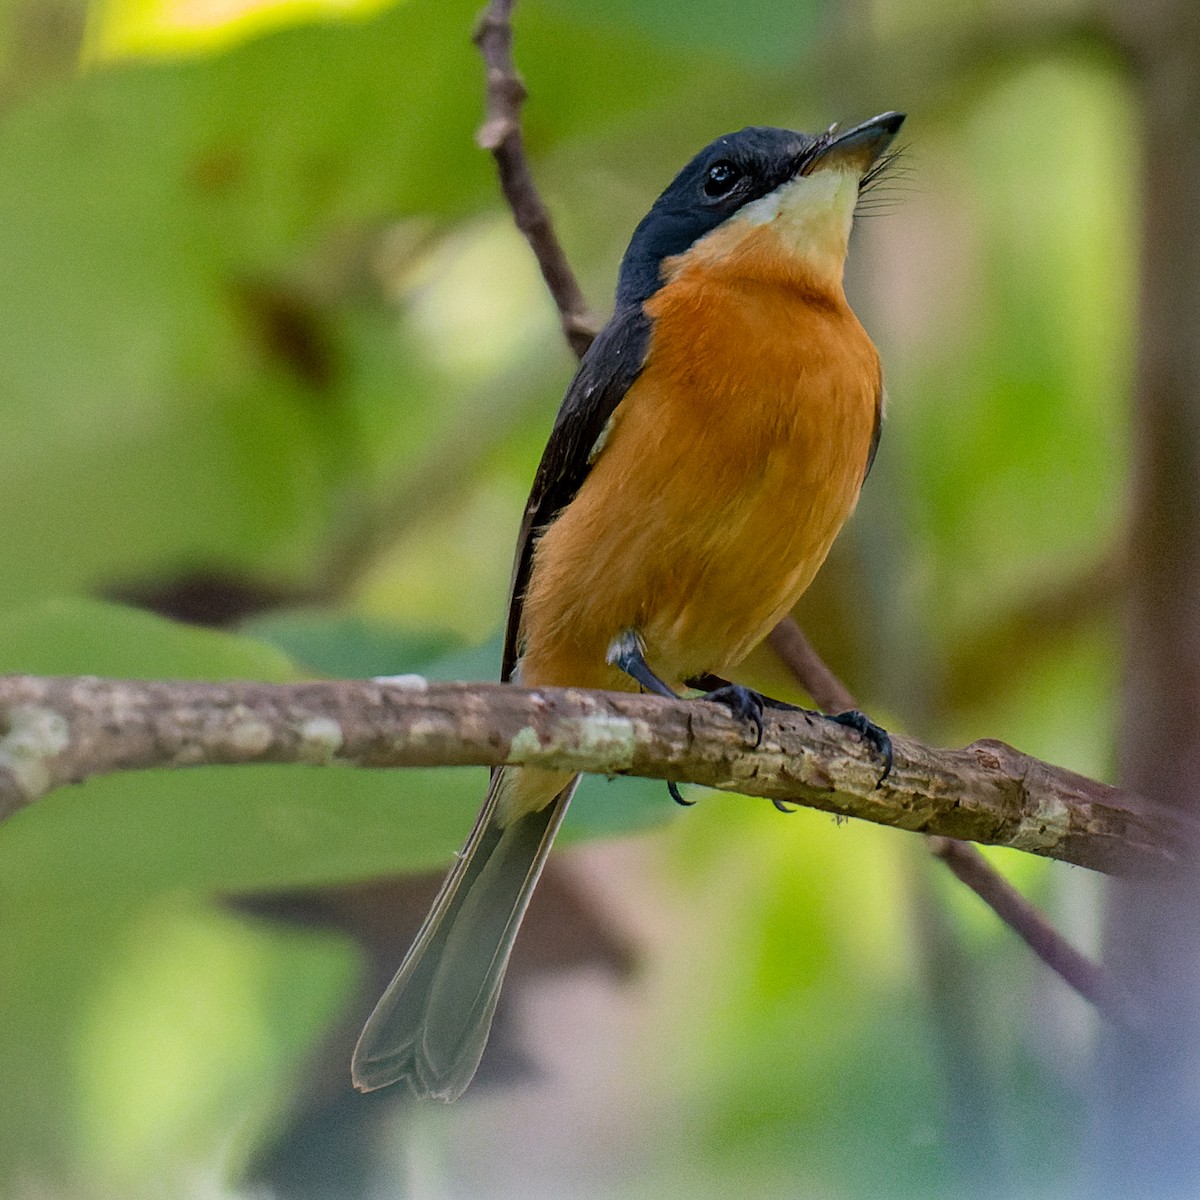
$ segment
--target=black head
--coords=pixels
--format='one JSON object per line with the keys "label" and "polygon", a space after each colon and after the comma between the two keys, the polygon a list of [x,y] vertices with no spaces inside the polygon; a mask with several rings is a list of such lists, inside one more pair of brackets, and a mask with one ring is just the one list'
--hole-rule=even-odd
{"label": "black head", "polygon": [[659,288],[662,259],[682,253],[747,204],[768,195],[795,176],[812,169],[840,147],[859,155],[865,143],[872,159],[884,150],[903,121],[902,114],[888,113],[843,134],[832,131],[817,136],[771,127],[750,127],[715,140],[698,153],[677,175],[635,230],[621,265],[617,291],[617,306],[645,301]]}

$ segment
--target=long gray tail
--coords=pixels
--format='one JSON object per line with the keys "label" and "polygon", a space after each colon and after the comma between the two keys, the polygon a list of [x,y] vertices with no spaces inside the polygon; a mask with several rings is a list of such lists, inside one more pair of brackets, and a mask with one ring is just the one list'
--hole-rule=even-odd
{"label": "long gray tail", "polygon": [[461,1096],[475,1074],[488,1036],[513,942],[557,831],[578,782],[578,776],[545,807],[502,826],[496,813],[504,769],[494,772],[485,803],[467,843],[446,880],[415,941],[363,1029],[352,1059],[352,1078],[358,1090],[369,1091],[405,1079],[417,1095],[449,1102]]}

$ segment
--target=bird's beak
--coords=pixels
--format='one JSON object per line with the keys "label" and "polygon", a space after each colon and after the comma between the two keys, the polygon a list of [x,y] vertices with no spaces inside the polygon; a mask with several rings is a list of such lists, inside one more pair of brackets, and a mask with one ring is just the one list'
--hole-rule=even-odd
{"label": "bird's beak", "polygon": [[838,169],[854,171],[861,175],[866,173],[891,143],[905,119],[905,113],[889,112],[875,117],[845,132],[828,134],[817,142],[802,163],[799,174],[804,175],[827,169]]}

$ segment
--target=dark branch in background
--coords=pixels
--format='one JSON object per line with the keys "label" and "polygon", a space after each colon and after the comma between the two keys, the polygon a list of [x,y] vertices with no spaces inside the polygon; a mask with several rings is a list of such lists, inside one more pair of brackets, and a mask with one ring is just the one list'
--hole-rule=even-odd
{"label": "dark branch in background", "polygon": [[[1115,1019],[1120,1006],[1114,1000],[1112,988],[1100,967],[1076,950],[1033,905],[1028,902],[973,846],[944,837],[932,836],[926,840],[931,853],[943,861],[960,881],[973,890],[1030,948],[1042,962],[1105,1015]],[[857,707],[854,696],[823,662],[798,625],[789,616],[768,637],[773,649],[816,703],[825,711],[841,711]]]}
{"label": "dark branch in background", "polygon": [[1098,1010],[1119,1023],[1131,1024],[1127,1004],[1117,999],[1111,982],[1099,966],[1077,950],[1000,874],[994,871],[979,852],[964,842],[931,835],[926,841],[930,852],[943,861],[957,878],[969,887],[1011,928],[1022,938],[1039,959]]}
{"label": "dark branch in background", "polygon": [[493,0],[479,20],[474,39],[487,66],[487,116],[476,137],[480,146],[492,153],[498,168],[501,186],[517,225],[533,249],[544,278],[559,311],[563,331],[574,352],[581,357],[594,338],[598,328],[564,252],[553,231],[550,215],[534,182],[524,150],[520,114],[527,92],[513,62],[511,16],[514,0]]}
{"label": "dark branch in background", "polygon": [[1041,762],[996,741],[982,741],[958,750],[935,749],[908,737],[894,737],[895,765],[882,784],[880,762],[858,736],[832,721],[801,711],[768,714],[760,747],[748,746],[751,730],[719,704],[632,694],[549,688],[530,690],[503,684],[430,683],[418,675],[388,680],[268,684],[0,676],[0,816],[9,814],[60,786],[115,771],[200,765],[286,763],[375,767],[511,764],[678,781],[785,801],[907,830],[1006,846],[1106,872],[1170,872],[1194,839],[1188,822],[1129,794]]}
{"label": "dark branch in background", "polygon": [[[492,152],[498,165],[502,187],[517,224],[529,242],[560,313],[564,333],[577,355],[582,356],[596,332],[581,291],[555,233],[550,214],[541,198],[525,155],[519,116],[527,94],[513,61],[511,15],[515,0],[492,0],[482,15],[474,37],[487,65],[487,118],[478,135],[479,144]],[[1099,968],[1086,959],[972,847],[941,838],[931,841],[930,848],[969,887],[1064,981],[1110,1017],[1115,1009]],[[816,704],[825,712],[839,712],[858,707],[848,688],[823,661],[790,615],[769,634],[768,644]]]}
{"label": "dark branch in background", "polygon": [[820,657],[805,634],[793,618],[789,616],[784,618],[768,636],[767,643],[779,659],[788,669],[799,684],[821,710],[831,713],[845,712],[859,706],[849,690]]}
{"label": "dark branch in background", "polygon": [[1127,574],[1127,551],[1124,537],[1094,561],[1034,589],[993,620],[949,649],[932,702],[936,712],[979,710],[1018,681],[1027,678],[1030,671],[1082,631],[1116,618],[1123,600]]}

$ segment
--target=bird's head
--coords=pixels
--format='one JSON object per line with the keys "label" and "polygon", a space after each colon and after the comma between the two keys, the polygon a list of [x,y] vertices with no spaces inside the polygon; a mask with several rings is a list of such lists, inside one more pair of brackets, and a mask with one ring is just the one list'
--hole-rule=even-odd
{"label": "bird's head", "polygon": [[852,221],[861,190],[875,179],[888,161],[887,150],[904,120],[904,114],[889,111],[846,131],[831,130],[817,136],[777,128],[750,127],[717,139],[704,148],[682,169],[637,228],[622,263],[617,295],[618,304],[643,302],[659,288],[674,259],[728,261],[742,248],[768,239],[772,254],[795,258],[815,278],[840,280]]}

